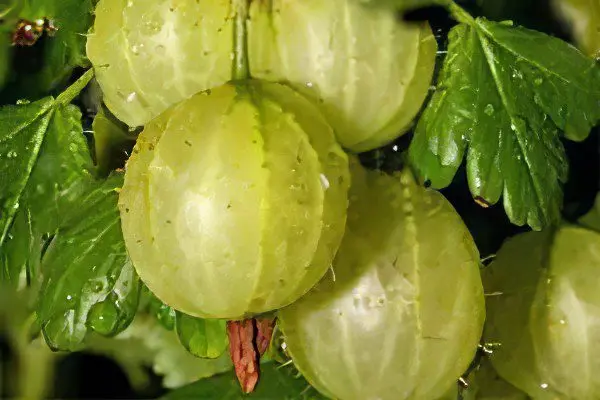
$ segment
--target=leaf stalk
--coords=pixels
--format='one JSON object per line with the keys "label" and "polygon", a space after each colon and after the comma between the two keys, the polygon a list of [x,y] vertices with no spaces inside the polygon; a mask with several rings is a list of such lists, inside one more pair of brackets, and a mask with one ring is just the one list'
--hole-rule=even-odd
{"label": "leaf stalk", "polygon": [[93,68],[90,68],[76,81],[70,86],[61,93],[56,99],[56,103],[64,106],[70,104],[74,98],[78,96],[80,92],[84,89],[94,76],[94,72]]}

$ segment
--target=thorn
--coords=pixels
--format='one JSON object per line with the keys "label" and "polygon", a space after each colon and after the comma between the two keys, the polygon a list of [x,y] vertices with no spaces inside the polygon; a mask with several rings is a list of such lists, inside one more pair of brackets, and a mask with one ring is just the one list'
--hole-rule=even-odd
{"label": "thorn", "polygon": [[280,369],[290,365],[293,364],[293,360],[289,359],[291,360],[286,361],[285,363],[281,364],[280,365],[276,367],[276,369]]}
{"label": "thorn", "polygon": [[486,297],[489,297],[500,296],[504,294],[505,293],[501,292],[497,291],[498,292],[484,293],[485,298]]}
{"label": "thorn", "polygon": [[484,198],[480,196],[476,196],[475,198],[474,196],[474,201],[479,205],[484,208],[489,208],[491,204],[484,199]]}
{"label": "thorn", "polygon": [[497,256],[497,254],[492,254],[490,255],[485,257],[480,260],[480,261],[482,264],[486,264],[488,262],[495,260],[495,259]]}

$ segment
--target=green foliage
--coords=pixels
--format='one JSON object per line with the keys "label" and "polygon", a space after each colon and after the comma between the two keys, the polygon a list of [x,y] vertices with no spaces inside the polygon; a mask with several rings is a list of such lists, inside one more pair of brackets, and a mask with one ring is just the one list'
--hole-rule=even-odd
{"label": "green foliage", "polygon": [[24,0],[24,6],[18,17],[33,21],[43,18],[51,19],[57,30],[52,37],[46,37],[43,43],[43,60],[41,68],[33,74],[26,74],[24,79],[19,83],[20,90],[24,90],[30,93],[42,93],[54,89],[63,84],[70,75],[75,67],[87,66],[88,62],[85,52],[86,35],[93,21],[93,12],[94,5],[92,0]]}
{"label": "green foliage", "polygon": [[305,380],[298,376],[292,368],[281,366],[271,362],[261,364],[261,377],[256,389],[252,394],[246,395],[242,394],[236,378],[233,373],[218,375],[208,379],[204,379],[174,391],[164,396],[162,400],[171,400],[195,398],[200,399],[211,399],[234,400],[249,398],[254,399],[307,400],[320,400],[325,398],[313,389]]}
{"label": "green foliage", "polygon": [[528,224],[536,230],[559,221],[562,199],[561,185],[567,178],[568,165],[560,139],[560,130],[570,140],[583,140],[600,118],[600,68],[591,60],[566,43],[541,33],[503,23],[477,19],[457,26],[450,32],[448,53],[443,66],[436,91],[418,125],[410,150],[411,162],[424,181],[430,181],[433,187],[442,188],[449,185],[464,157],[466,157],[467,176],[472,195],[488,204],[494,204],[503,196],[504,207],[511,221],[518,225]]}
{"label": "green foliage", "polygon": [[0,262],[2,266],[2,277],[17,287],[19,277],[26,277],[28,282],[36,281],[38,275],[40,255],[47,239],[55,234],[65,213],[72,208],[91,176],[92,163],[81,126],[81,112],[74,106],[64,106],[57,103],[50,97],[33,103],[2,107],[0,111],[0,193],[1,199],[0,230]]}
{"label": "green foliage", "polygon": [[196,318],[176,311],[175,325],[178,336],[181,343],[189,352],[198,357],[205,358],[216,358],[222,355],[227,348],[228,340],[226,333],[226,324],[225,320],[209,319],[204,319]]}
{"label": "green foliage", "polygon": [[122,175],[114,175],[104,182],[93,179],[93,166],[86,140],[82,133],[81,114],[78,108],[68,103],[91,78],[89,72],[56,99],[48,98],[35,102],[3,107],[0,111],[0,152],[2,159],[0,166],[0,190],[2,201],[0,248],[1,280],[14,288],[29,286],[40,290],[37,305],[38,321],[49,345],[56,349],[73,350],[81,345],[89,328],[109,336],[121,331],[131,322],[137,308],[139,285],[137,276],[127,256],[120,227],[120,220],[117,204],[117,191],[122,184]]}
{"label": "green foliage", "polygon": [[117,189],[121,187],[123,178],[120,174],[111,177],[100,186],[93,182],[87,193],[78,199],[79,205],[65,216],[60,231],[56,234],[42,260],[42,269],[44,273],[44,280],[39,296],[38,315],[46,340],[51,347],[63,350],[74,350],[80,346],[89,328],[104,335],[113,335],[120,332],[130,324],[137,310],[140,284],[134,269],[127,255],[120,227],[120,219],[117,207]]}

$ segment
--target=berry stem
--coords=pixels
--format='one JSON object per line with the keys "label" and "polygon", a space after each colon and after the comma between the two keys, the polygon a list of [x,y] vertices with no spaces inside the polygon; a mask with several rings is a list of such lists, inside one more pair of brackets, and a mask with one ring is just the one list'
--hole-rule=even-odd
{"label": "berry stem", "polygon": [[475,19],[464,9],[460,6],[453,0],[443,0],[442,3],[450,13],[451,17],[460,23],[464,23],[469,25],[473,25],[475,23]]}
{"label": "berry stem", "polygon": [[249,66],[247,54],[247,26],[246,24],[248,16],[249,0],[235,0],[236,13],[234,31],[234,47],[233,70],[233,80],[244,80],[249,78],[250,76]]}

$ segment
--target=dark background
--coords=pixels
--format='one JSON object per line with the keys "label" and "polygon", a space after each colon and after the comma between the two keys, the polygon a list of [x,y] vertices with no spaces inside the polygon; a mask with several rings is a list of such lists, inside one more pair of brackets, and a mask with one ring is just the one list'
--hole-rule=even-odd
{"label": "dark background", "polygon": [[[127,381],[126,376],[112,360],[104,357],[82,353],[74,353],[61,359],[56,368],[52,396],[56,398],[102,399],[133,398],[151,398],[159,396],[164,392],[160,385],[160,378],[148,371],[152,377],[150,386],[142,393],[135,393]],[[461,168],[451,186],[442,191],[462,217],[473,235],[483,257],[494,254],[505,239],[525,229],[511,225],[505,214],[501,203],[486,209],[480,207],[472,200],[466,181],[465,171]],[[581,143],[564,141],[570,164],[570,176],[565,188],[565,199],[564,218],[572,222],[590,209],[600,186],[600,146],[597,127],[587,140]],[[474,15],[482,15],[494,20],[510,19],[519,24],[569,40],[566,30],[553,15],[548,1],[540,0],[470,0],[459,2]],[[397,170],[402,163],[401,151],[407,150],[411,135],[405,135],[395,143],[383,149],[365,154],[361,158],[364,164],[388,170]],[[438,39],[440,50],[445,50],[446,33],[454,24],[443,9],[430,8],[410,13],[403,17],[412,20],[428,20]],[[45,37],[34,46],[18,50],[12,67],[17,71],[33,71],[41,65]],[[8,372],[15,368],[8,341],[0,334],[0,380],[8,384]],[[115,167],[124,163],[126,149],[119,149],[115,153]],[[0,385],[0,399],[8,396],[6,385]],[[87,123],[91,124],[92,116],[88,114]]]}

